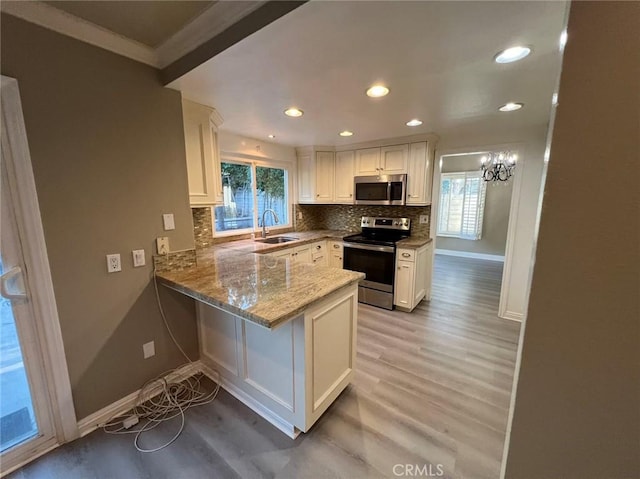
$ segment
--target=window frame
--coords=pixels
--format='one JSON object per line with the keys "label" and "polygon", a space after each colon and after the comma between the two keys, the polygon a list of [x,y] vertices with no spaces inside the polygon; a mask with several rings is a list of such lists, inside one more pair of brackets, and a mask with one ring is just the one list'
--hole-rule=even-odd
{"label": "window frame", "polygon": [[215,208],[223,205],[219,204],[213,205],[211,210],[212,218],[212,233],[213,237],[224,237],[244,235],[260,232],[263,226],[258,226],[260,218],[258,218],[257,174],[257,167],[262,167],[280,169],[284,170],[285,174],[285,196],[284,200],[287,213],[287,223],[270,226],[268,227],[270,231],[279,231],[293,228],[293,206],[292,202],[293,180],[294,171],[290,162],[269,159],[263,158],[259,159],[227,154],[222,154],[220,160],[220,165],[223,163],[229,163],[250,166],[251,170],[251,186],[253,193],[253,227],[239,229],[220,231],[216,231],[216,225]]}
{"label": "window frame", "polygon": [[[482,178],[482,174],[478,171],[473,170],[471,171],[447,172],[440,175],[438,216],[436,220],[436,236],[446,237],[467,240],[482,240],[483,221],[485,212],[486,196],[486,183]],[[465,182],[463,189],[460,232],[448,231],[444,232],[440,231],[441,219],[445,211],[444,203],[442,199],[443,189],[442,185],[445,180],[459,178],[463,178]],[[476,213],[476,222],[475,235],[467,235],[463,233],[464,229],[465,207],[467,195],[467,181],[470,179],[480,179],[480,190],[478,194],[478,209],[480,213]],[[447,214],[449,214],[450,204],[450,200],[446,209]]]}

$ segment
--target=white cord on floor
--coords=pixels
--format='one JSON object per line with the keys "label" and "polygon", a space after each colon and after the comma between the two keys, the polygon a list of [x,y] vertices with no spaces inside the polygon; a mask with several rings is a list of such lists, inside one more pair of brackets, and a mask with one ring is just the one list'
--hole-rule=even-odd
{"label": "white cord on floor", "polygon": [[[159,451],[173,443],[181,434],[185,425],[185,412],[190,408],[210,403],[214,400],[220,390],[220,381],[218,376],[214,390],[208,393],[202,390],[200,381],[205,376],[201,373],[179,382],[168,381],[167,378],[186,364],[177,368],[163,373],[157,377],[145,383],[140,390],[132,413],[113,417],[101,426],[107,434],[135,434],[134,445],[138,451],[147,453]],[[180,416],[181,424],[175,435],[167,442],[159,447],[147,449],[141,447],[139,441],[142,434],[151,430],[163,422],[170,420]],[[191,360],[176,340],[170,328],[160,300],[155,268],[154,267],[153,278],[156,297],[161,316],[172,340],[190,365]],[[146,421],[141,427],[126,429],[123,422],[132,416],[136,416],[139,421]]]}

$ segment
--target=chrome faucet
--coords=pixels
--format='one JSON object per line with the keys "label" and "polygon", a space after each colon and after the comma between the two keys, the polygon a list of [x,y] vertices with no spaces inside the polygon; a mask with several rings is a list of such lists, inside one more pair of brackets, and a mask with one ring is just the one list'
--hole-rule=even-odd
{"label": "chrome faucet", "polygon": [[274,220],[274,224],[278,224],[279,223],[279,219],[276,212],[272,209],[265,209],[262,216],[262,229],[261,236],[262,238],[266,238],[267,234],[265,222],[265,216],[267,212],[271,212],[273,216]]}

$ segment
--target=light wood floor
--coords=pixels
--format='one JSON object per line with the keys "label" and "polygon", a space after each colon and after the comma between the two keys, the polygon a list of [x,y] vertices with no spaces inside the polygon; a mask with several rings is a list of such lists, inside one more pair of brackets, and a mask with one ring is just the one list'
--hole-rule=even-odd
{"label": "light wood floor", "polygon": [[[391,312],[360,304],[357,372],[355,380],[308,433],[292,441],[223,391],[211,405],[188,411],[185,431],[175,444],[156,454],[142,454],[135,451],[130,436],[109,436],[97,431],[79,440],[61,447],[11,475],[11,479],[168,478],[359,478],[400,477],[406,470],[404,464],[431,467],[432,477],[473,478],[498,478],[506,426],[519,329],[519,323],[496,318],[502,269],[501,263],[441,256],[436,256],[432,302],[422,302],[413,313]],[[441,467],[445,476],[437,476]],[[169,436],[172,430],[162,427]]]}

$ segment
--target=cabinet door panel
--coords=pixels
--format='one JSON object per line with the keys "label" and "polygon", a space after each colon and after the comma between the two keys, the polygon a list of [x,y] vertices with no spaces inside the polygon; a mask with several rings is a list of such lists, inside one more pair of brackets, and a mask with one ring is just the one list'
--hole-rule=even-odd
{"label": "cabinet door panel", "polygon": [[339,303],[333,305],[329,308],[315,313],[311,318],[313,343],[312,347],[313,351],[312,360],[313,367],[312,378],[312,411],[317,410],[339,382],[350,373],[353,367],[353,329],[354,324],[353,307],[354,296],[350,296]]}
{"label": "cabinet door panel", "polygon": [[185,140],[185,152],[187,168],[190,205],[211,205],[223,202],[220,169],[220,163],[217,136],[217,125],[214,120],[221,120],[213,108],[183,99],[182,103],[183,113],[183,125]]}
{"label": "cabinet door panel", "polygon": [[417,251],[415,262],[416,271],[415,278],[415,284],[413,291],[412,307],[416,305],[425,297],[426,293],[427,269],[428,265],[427,256],[427,248],[422,248]]}
{"label": "cabinet door panel", "polygon": [[377,175],[379,172],[378,168],[380,167],[380,148],[371,148],[367,149],[360,149],[355,151],[356,159],[356,175]]}
{"label": "cabinet door panel", "polygon": [[380,161],[380,167],[384,174],[403,174],[407,172],[407,168],[409,147],[406,143],[405,145],[400,145],[384,147],[381,148]]}
{"label": "cabinet door panel", "polygon": [[292,411],[294,407],[293,334],[293,325],[291,321],[275,329],[268,329],[247,321],[242,321],[243,335],[243,348],[245,355],[245,381],[256,389],[281,405]]}
{"label": "cabinet door panel", "polygon": [[353,203],[354,182],[355,152],[353,151],[336,152],[335,165],[335,202],[347,204]]}
{"label": "cabinet door panel", "polygon": [[294,262],[305,263],[312,263],[311,246],[306,244],[305,246],[301,246],[295,249],[294,258]]}
{"label": "cabinet door panel", "polygon": [[305,154],[298,157],[298,198],[300,203],[315,203],[315,160],[311,154]]}
{"label": "cabinet door panel", "polygon": [[407,186],[407,204],[416,205],[425,205],[429,203],[426,196],[427,186],[427,173],[430,166],[430,162],[427,153],[427,142],[420,142],[410,144],[410,155],[408,167]]}
{"label": "cabinet door panel", "polygon": [[316,202],[321,203],[332,203],[334,195],[334,179],[335,175],[334,164],[334,152],[316,152],[316,176],[315,180],[316,186]]}
{"label": "cabinet door panel", "polygon": [[396,277],[394,296],[394,304],[401,307],[409,309],[413,308],[412,307],[413,289],[414,263],[403,261],[397,261],[396,273]]}
{"label": "cabinet door panel", "polygon": [[201,354],[209,358],[235,376],[239,375],[238,355],[237,346],[237,319],[234,315],[198,302],[198,317],[200,344]]}
{"label": "cabinet door panel", "polygon": [[342,253],[340,252],[331,252],[329,258],[329,265],[330,267],[342,269],[343,267],[343,260]]}

